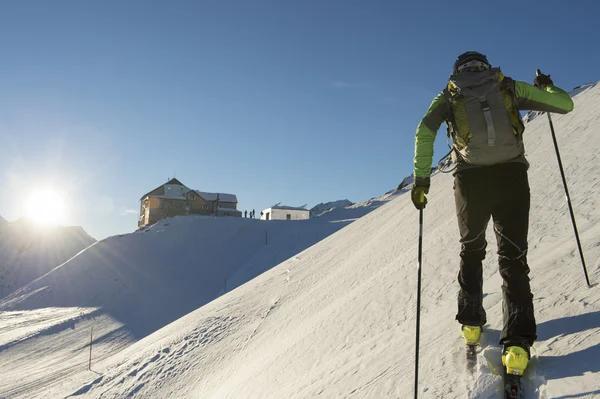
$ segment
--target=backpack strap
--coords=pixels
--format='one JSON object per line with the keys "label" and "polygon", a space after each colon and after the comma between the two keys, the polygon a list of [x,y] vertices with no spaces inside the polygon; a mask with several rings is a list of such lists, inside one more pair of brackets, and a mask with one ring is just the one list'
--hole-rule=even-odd
{"label": "backpack strap", "polygon": [[510,92],[512,96],[512,98],[515,104],[518,104],[516,96],[514,84],[514,80],[510,77],[504,76],[502,81],[501,83],[501,87],[504,88]]}
{"label": "backpack strap", "polygon": [[447,118],[446,122],[447,126],[447,139],[454,139],[454,129],[456,125],[455,122],[451,104],[451,98],[452,96],[447,86],[446,86],[442,92],[445,100]]}
{"label": "backpack strap", "polygon": [[501,88],[507,90],[511,95],[512,100],[513,104],[513,111],[517,117],[517,122],[518,126],[514,126],[515,131],[518,133],[523,133],[524,127],[522,120],[520,116],[519,107],[519,102],[516,95],[515,84],[514,80],[512,78],[504,76],[504,77],[501,83]]}
{"label": "backpack strap", "polygon": [[[446,122],[447,126],[447,138],[448,140],[452,139],[453,145],[448,144],[450,148],[450,152],[443,158],[442,158],[438,164],[441,171],[440,163],[449,157],[454,153],[457,159],[461,161],[462,157],[455,147],[454,142],[455,129],[456,125],[451,103],[451,98],[452,96],[447,85],[442,92],[445,100],[447,118]],[[450,172],[454,170],[454,168],[448,171],[446,172]]]}

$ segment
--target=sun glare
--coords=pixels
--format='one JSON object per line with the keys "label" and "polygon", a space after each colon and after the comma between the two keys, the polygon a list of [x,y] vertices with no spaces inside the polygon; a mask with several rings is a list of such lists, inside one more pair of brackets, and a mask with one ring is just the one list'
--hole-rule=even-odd
{"label": "sun glare", "polygon": [[65,211],[65,204],[62,198],[54,189],[47,188],[32,191],[25,202],[25,216],[38,224],[47,225],[54,225],[64,223]]}

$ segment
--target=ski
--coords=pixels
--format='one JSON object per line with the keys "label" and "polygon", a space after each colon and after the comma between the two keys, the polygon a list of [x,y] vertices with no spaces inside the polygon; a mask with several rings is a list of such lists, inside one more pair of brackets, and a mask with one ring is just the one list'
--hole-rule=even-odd
{"label": "ski", "polygon": [[467,344],[466,347],[466,361],[467,369],[471,372],[473,372],[477,364],[477,345],[473,344]]}
{"label": "ski", "polygon": [[523,389],[521,380],[522,376],[507,373],[505,368],[504,375],[504,389],[505,393],[504,398],[507,399],[524,399]]}

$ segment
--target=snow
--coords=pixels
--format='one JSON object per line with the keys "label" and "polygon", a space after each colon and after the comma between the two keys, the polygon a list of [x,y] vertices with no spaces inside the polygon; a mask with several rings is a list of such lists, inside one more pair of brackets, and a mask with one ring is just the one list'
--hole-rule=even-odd
{"label": "snow", "polygon": [[217,201],[218,198],[220,202],[226,202],[237,203],[237,198],[234,194],[220,193],[212,193],[204,192],[197,190],[193,190],[185,186],[177,184],[164,184],[164,194],[147,195],[147,197],[163,199],[174,199],[185,200],[185,195],[190,192],[194,192],[205,200],[208,201]]}
{"label": "snow", "polygon": [[[0,330],[0,397],[29,398],[68,397],[77,398],[413,398],[418,216],[404,188],[349,207],[336,208],[317,219],[291,222],[233,218],[179,217],[162,221],[144,231],[101,241],[68,262],[0,302],[0,322],[11,324]],[[527,123],[526,142],[532,198],[529,258],[539,338],[524,382],[528,398],[600,398],[600,287],[586,287],[546,118],[535,118]],[[420,350],[420,396],[424,398],[501,398],[499,331],[501,327],[501,283],[491,238],[484,270],[484,304],[488,314],[478,366],[472,374],[465,370],[464,351],[455,319],[459,246],[452,191],[452,175],[435,173],[425,214]],[[600,85],[578,91],[573,113],[553,118],[591,282],[600,280],[599,142]],[[92,325],[95,337],[92,371],[85,370]]]}
{"label": "snow", "polygon": [[234,194],[220,193],[211,193],[203,192],[196,190],[193,191],[204,199],[204,200],[209,201],[217,201],[217,195],[220,202],[224,202],[237,203],[237,198]]}
{"label": "snow", "polygon": [[415,176],[411,175],[407,177],[399,184],[398,189],[402,189],[408,187],[408,186],[413,184],[414,178],[414,177]]}
{"label": "snow", "polygon": [[237,214],[241,214],[242,212],[236,209],[231,208],[219,207],[216,209],[221,212],[228,212]]}
{"label": "snow", "polygon": [[344,199],[345,200],[333,201],[334,202],[321,203],[316,205],[310,209],[310,218],[318,217],[325,213],[330,211],[335,208],[341,207],[345,207],[353,204],[350,200]]}

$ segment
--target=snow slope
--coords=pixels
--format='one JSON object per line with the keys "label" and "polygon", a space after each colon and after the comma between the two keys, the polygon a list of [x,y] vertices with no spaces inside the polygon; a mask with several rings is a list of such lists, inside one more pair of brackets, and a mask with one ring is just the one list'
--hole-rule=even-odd
{"label": "snow slope", "polygon": [[[413,397],[413,384],[417,241],[417,215],[407,195],[402,195],[260,276],[147,337],[103,362],[85,384],[73,391],[70,397],[81,398],[402,398]],[[537,117],[527,124],[527,141],[532,197],[530,256],[539,338],[525,383],[529,398],[589,398],[600,397],[600,288],[585,285],[546,119]],[[478,368],[472,375],[464,371],[463,351],[457,325],[454,320],[458,245],[450,175],[437,174],[433,179],[425,217],[420,379],[420,398],[498,398],[500,378],[492,372],[499,369],[498,341],[501,319],[501,282],[491,244],[484,272],[485,305],[489,316]],[[600,229],[598,155],[599,149],[600,87],[580,91],[573,114],[553,117],[592,282],[600,280]]]}
{"label": "snow slope", "polygon": [[80,227],[44,227],[35,225],[23,219],[10,223],[2,220],[0,222],[0,298],[4,297],[53,269],[57,266],[65,262],[96,241]]}
{"label": "snow slope", "polygon": [[[342,220],[327,218],[303,221],[263,221],[252,219],[193,216],[165,219],[143,231],[109,238],[95,244],[68,262],[0,302],[0,375],[0,395],[31,397],[30,386],[40,380],[56,383],[58,374],[63,379],[79,370],[85,370],[88,354],[81,349],[88,343],[92,325],[95,331],[94,352],[99,352],[97,362],[253,278],[349,224],[357,211],[353,209],[342,213]],[[39,354],[39,347],[52,348],[50,352]],[[49,364],[53,367],[36,368],[36,364]],[[376,208],[373,204],[363,211],[368,212]]]}

